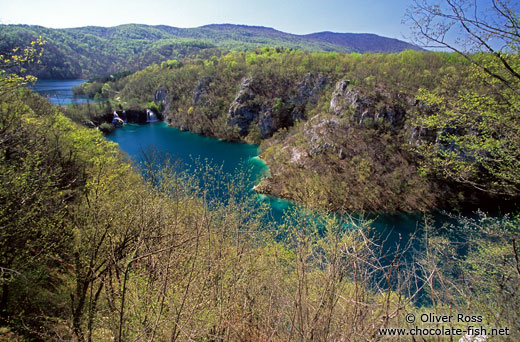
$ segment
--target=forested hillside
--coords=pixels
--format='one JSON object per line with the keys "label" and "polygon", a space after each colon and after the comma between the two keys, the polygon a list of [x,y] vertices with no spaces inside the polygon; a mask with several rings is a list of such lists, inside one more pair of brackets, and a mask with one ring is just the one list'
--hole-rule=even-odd
{"label": "forested hillside", "polygon": [[[392,255],[384,254],[379,242],[371,240],[370,222],[296,208],[283,222],[271,222],[264,207],[242,189],[241,177],[221,175],[219,184],[202,183],[190,174],[176,171],[168,161],[148,153],[147,162],[139,169],[131,165],[115,144],[106,141],[98,130],[83,128],[68,119],[46,100],[21,86],[33,78],[10,73],[16,65],[38,57],[37,45],[0,56],[0,278],[0,341],[185,341],[202,340],[255,341],[266,340],[293,341],[385,340],[385,328],[414,328],[404,318],[430,313],[480,318],[482,327],[508,329],[502,341],[519,341],[518,317],[520,276],[517,245],[519,221],[517,217],[458,219],[460,236],[453,242],[436,232],[430,219],[424,219],[423,252],[416,252],[413,261],[403,255],[409,246],[400,246]],[[157,65],[119,82],[121,97],[145,101],[155,94],[138,91],[159,88],[157,103],[164,101],[166,115],[175,114],[175,106],[192,104],[193,129],[206,126],[206,105],[249,85],[236,102],[251,105],[257,98],[278,109],[273,114],[294,113],[285,97],[273,100],[270,94],[297,96],[288,85],[302,75],[306,85],[342,92],[352,83],[327,86],[324,77],[334,77],[334,60],[339,59],[361,74],[363,64],[383,70],[403,59],[421,66],[424,62],[450,76],[464,64],[447,54],[371,56],[262,51],[258,53],[238,53],[219,59],[177,65],[168,72]],[[263,87],[274,83],[268,78],[216,85],[210,80],[200,82],[196,76],[217,77],[216,71],[228,71],[220,80],[241,80],[241,72],[256,77],[285,60],[287,83],[270,90]],[[316,118],[327,95],[318,91],[316,101],[297,112]],[[381,131],[371,125],[353,132],[363,144],[364,135],[387,134],[389,140],[396,137],[389,128]],[[214,135],[228,131],[231,137],[247,137],[253,132],[215,127]],[[295,123],[295,130],[283,133],[305,143],[307,138],[296,136],[305,123],[302,116],[301,124]],[[456,320],[445,327],[461,331],[468,328],[465,320]],[[307,73],[313,61],[320,61],[322,77]],[[344,126],[352,117],[330,114],[329,118]],[[173,84],[199,91],[197,97],[176,90]],[[227,194],[226,198],[210,198],[212,186]],[[434,323],[420,325],[427,333],[439,327]],[[304,86],[295,88],[311,92],[316,87]],[[360,86],[373,81],[365,78]],[[377,58],[372,64],[364,58]],[[366,60],[356,67],[357,59]]]}
{"label": "forested hillside", "polygon": [[[500,94],[483,87],[482,76],[466,59],[456,54],[408,51],[397,54],[374,54],[312,53],[301,51],[265,48],[251,52],[234,52],[218,58],[204,59],[187,59],[182,63],[165,62],[103,86],[105,94],[111,95],[113,108],[140,110],[149,108],[158,112],[173,126],[193,132],[229,140],[261,143],[262,156],[271,168],[271,177],[264,180],[256,189],[260,192],[293,199],[312,207],[340,211],[363,210],[410,211],[471,206],[502,206],[505,202],[515,203],[519,195],[519,183],[513,172],[498,169],[496,163],[484,169],[478,160],[484,156],[508,155],[508,167],[518,171],[514,139],[493,140],[496,135],[515,137],[519,127],[512,108],[505,105]],[[456,131],[433,121],[442,103],[436,97],[457,95],[463,83],[466,91],[489,101],[489,106],[503,113],[499,121],[495,118],[494,134],[483,142],[466,135],[481,132],[485,138],[490,126],[477,128],[468,118]],[[443,156],[436,163],[431,151],[440,149],[444,154],[453,153],[450,167],[467,170],[463,180],[442,164]],[[477,146],[463,148],[453,146],[471,138]],[[450,135],[454,142],[442,141]],[[517,56],[511,56],[511,61],[516,63]],[[483,62],[488,57],[481,55]]]}
{"label": "forested hillside", "polygon": [[155,26],[130,24],[113,27],[86,27],[66,29],[52,29],[38,26],[16,25],[0,25],[0,51],[8,51],[17,46],[25,46],[41,35],[46,42],[46,48],[39,65],[29,65],[29,71],[40,78],[52,79],[92,78],[122,71],[136,71],[154,63],[159,63],[168,59],[181,59],[188,56],[206,56],[220,55],[221,51],[253,49],[265,46],[282,47],[312,51],[377,52],[396,52],[408,49],[419,49],[415,46],[398,40],[373,35],[333,33],[322,33],[311,35],[297,35],[281,32],[271,28],[225,24],[221,25],[209,25],[197,28],[184,29],[161,25]]}
{"label": "forested hillside", "polygon": [[[25,341],[384,341],[391,335],[406,341],[520,341],[520,213],[520,56],[518,15],[513,1],[495,1],[482,13],[473,1],[428,2],[419,0],[407,14],[416,32],[430,43],[457,50],[459,54],[413,51],[373,53],[382,47],[387,52],[405,44],[372,36],[328,33],[296,36],[261,27],[214,25],[193,29],[136,25],[55,30],[28,26],[1,26],[0,55],[0,341]],[[145,150],[142,164],[134,163],[101,134],[124,124],[119,115],[137,123],[158,117],[184,130],[233,141],[257,143],[271,173],[254,188],[261,193],[293,199],[294,207],[277,220],[243,180],[249,175],[209,170],[211,164],[200,162],[191,172],[177,167],[165,154]],[[56,107],[26,87],[36,79],[30,73],[55,78],[105,76],[76,90],[108,101]],[[395,240],[366,218],[379,213],[422,213],[414,234],[398,226]],[[470,47],[465,53],[445,40],[453,27],[466,35],[456,35]],[[441,208],[448,209],[441,222],[434,222]],[[497,39],[502,40],[504,48],[493,48]]]}

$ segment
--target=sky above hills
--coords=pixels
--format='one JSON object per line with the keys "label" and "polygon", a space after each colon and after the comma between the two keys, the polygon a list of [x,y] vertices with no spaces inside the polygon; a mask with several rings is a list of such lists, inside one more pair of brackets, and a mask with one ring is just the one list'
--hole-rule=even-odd
{"label": "sky above hills", "polygon": [[364,33],[372,33],[394,38],[407,40],[410,35],[409,27],[401,22],[407,8],[412,5],[412,0],[265,0],[144,0],[44,0],[24,0],[20,1],[0,0],[0,24],[25,24],[38,25],[55,28],[62,28],[86,26],[113,26],[130,23],[157,25],[161,24],[178,27],[195,27],[216,23],[226,23],[265,26],[290,33],[301,34],[324,31]]}

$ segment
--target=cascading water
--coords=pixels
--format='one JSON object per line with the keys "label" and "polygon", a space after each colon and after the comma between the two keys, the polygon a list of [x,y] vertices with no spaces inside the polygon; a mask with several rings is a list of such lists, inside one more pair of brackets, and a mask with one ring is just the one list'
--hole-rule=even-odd
{"label": "cascading water", "polygon": [[113,112],[113,116],[112,125],[113,123],[116,127],[120,127],[124,125],[124,121],[120,118],[116,111]]}
{"label": "cascading water", "polygon": [[147,118],[146,122],[148,123],[157,122],[159,121],[155,113],[152,111],[148,109],[146,111]]}

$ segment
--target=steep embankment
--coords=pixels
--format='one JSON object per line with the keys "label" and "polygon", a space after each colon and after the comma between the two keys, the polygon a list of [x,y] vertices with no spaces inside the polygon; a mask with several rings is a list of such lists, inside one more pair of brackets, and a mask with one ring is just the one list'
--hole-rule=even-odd
{"label": "steep embankment", "polygon": [[366,94],[359,88],[351,85],[348,80],[340,80],[334,85],[328,110],[317,113],[291,131],[276,135],[262,144],[264,150],[262,156],[270,166],[272,177],[263,180],[256,190],[277,196],[292,198],[309,206],[330,209],[336,211],[368,210],[401,211],[427,210],[438,205],[439,193],[437,186],[418,175],[414,156],[410,147],[416,142],[409,119],[416,104],[412,97],[400,97],[377,88],[374,94]]}
{"label": "steep embankment", "polygon": [[463,60],[451,54],[414,52],[410,51],[397,54],[366,54],[312,53],[271,49],[263,49],[253,52],[232,53],[220,58],[186,60],[184,64],[153,66],[121,80],[107,84],[117,94],[115,103],[125,109],[153,108],[161,113],[169,124],[193,132],[229,140],[261,143],[262,155],[271,169],[271,177],[264,180],[256,189],[261,192],[296,200],[310,206],[338,211],[365,210],[406,211],[427,210],[438,207],[450,207],[487,200],[488,196],[442,175],[420,171],[422,159],[417,147],[436,140],[437,132],[424,129],[417,123],[417,117],[427,115],[436,109],[414,98],[419,88],[433,89],[446,80],[454,80],[461,84],[468,67]]}

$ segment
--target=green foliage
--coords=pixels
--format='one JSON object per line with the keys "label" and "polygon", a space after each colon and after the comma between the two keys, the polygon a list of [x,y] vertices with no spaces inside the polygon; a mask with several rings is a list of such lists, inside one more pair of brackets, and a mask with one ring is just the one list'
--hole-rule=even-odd
{"label": "green foliage", "polygon": [[[266,161],[275,177],[265,179],[264,184],[272,195],[291,198],[310,207],[331,210],[338,212],[349,212],[357,210],[383,210],[387,212],[424,210],[435,205],[439,192],[434,183],[427,182],[418,175],[411,155],[401,145],[399,136],[391,134],[382,135],[373,129],[353,128],[347,120],[325,129],[316,130],[312,126],[326,127],[328,118],[317,114],[310,123],[298,126],[282,139],[275,135],[272,141],[262,142],[263,151],[261,155]],[[305,136],[321,136],[321,140],[308,141]]]}
{"label": "green foliage", "polygon": [[106,134],[109,134],[114,131],[115,128],[113,124],[112,123],[104,122],[99,126],[99,130]]}
{"label": "green foliage", "polygon": [[249,143],[256,144],[260,144],[261,140],[262,142],[262,137],[260,129],[255,123],[252,123],[248,131],[247,140]]}
{"label": "green foliage", "polygon": [[[174,125],[191,131],[221,138],[235,140],[239,138],[232,132],[234,128],[228,125],[227,114],[231,103],[237,94],[237,87],[245,79],[251,79],[256,98],[252,99],[252,104],[262,105],[272,108],[275,119],[275,125],[290,126],[293,121],[292,116],[304,118],[306,113],[313,111],[316,100],[306,105],[305,94],[315,86],[312,82],[313,77],[325,79],[326,85],[316,91],[315,98],[319,98],[326,92],[331,92],[335,82],[345,76],[369,91],[373,91],[371,84],[383,85],[392,93],[414,94],[420,86],[433,86],[446,72],[442,69],[449,63],[446,54],[436,53],[406,52],[406,62],[412,66],[403,67],[401,54],[390,55],[376,54],[355,55],[336,53],[332,59],[329,53],[312,53],[283,49],[265,48],[250,52],[233,52],[221,57],[210,60],[186,59],[182,66],[173,69],[156,66],[151,66],[119,81],[109,82],[111,88],[117,95],[115,96],[123,107],[138,106],[142,107],[153,101],[153,95],[160,88],[169,92],[167,119]],[[324,108],[328,104],[324,101],[318,104]],[[310,82],[305,80],[306,74],[310,74]],[[370,85],[364,81],[371,75]],[[193,99],[199,99],[194,104]]]}
{"label": "green foliage", "polygon": [[[352,332],[344,328],[350,326],[368,336],[374,333],[374,326],[368,322],[352,326],[354,313],[362,311],[367,314],[375,308],[399,309],[403,301],[386,301],[381,295],[362,289],[363,280],[359,277],[349,278],[346,271],[362,265],[354,265],[368,246],[354,230],[343,231],[336,220],[319,221],[312,217],[298,216],[287,220],[287,239],[285,243],[276,242],[267,225],[266,208],[249,195],[238,175],[227,177],[217,172],[221,182],[215,187],[228,195],[225,200],[209,197],[212,188],[149,154],[143,171],[146,181],[124,160],[116,145],[105,140],[99,132],[75,125],[43,99],[24,89],[18,89],[12,96],[1,100],[0,199],[2,203],[0,221],[1,313],[2,325],[8,324],[20,335],[45,340],[60,338],[71,340],[126,340],[146,337],[151,340],[228,338],[232,340],[256,339],[274,334],[287,341],[299,336],[341,337]],[[323,237],[315,234],[324,222],[330,233]],[[292,324],[291,319],[298,308],[306,308]],[[353,246],[360,254],[346,257]],[[210,178],[207,166],[201,165],[200,169]],[[12,332],[2,329],[2,336],[13,336]],[[363,304],[347,305],[352,299]],[[206,179],[213,185],[216,179]],[[380,310],[379,318],[387,311]],[[306,236],[302,232],[316,232]]]}
{"label": "green foliage", "polygon": [[440,310],[455,309],[462,313],[483,315],[484,327],[508,327],[510,331],[509,336],[504,336],[503,340],[514,341],[519,338],[518,312],[520,308],[520,302],[516,294],[519,290],[520,278],[519,248],[518,243],[520,236],[520,222],[518,217],[507,215],[497,218],[479,212],[472,218],[461,216],[453,217],[456,224],[448,227],[457,234],[456,239],[450,239],[437,233],[433,226],[433,222],[427,219],[425,223],[426,239],[424,255],[418,262],[425,274],[432,274],[428,290],[433,306]]}
{"label": "green foliage", "polygon": [[98,125],[105,119],[107,115],[113,113],[113,109],[112,104],[108,101],[100,101],[98,102],[90,102],[82,104],[71,104],[67,106],[63,106],[61,109],[64,114],[70,119],[76,123],[85,125],[86,122],[91,122]]}
{"label": "green foliage", "polygon": [[[479,68],[474,67],[464,80],[464,89],[459,88],[456,76],[446,76],[433,91],[421,90],[417,98],[434,110],[424,110],[417,119],[416,124],[436,133],[436,141],[427,141],[418,146],[417,150],[423,157],[422,170],[426,173],[464,184],[494,194],[516,196],[520,190],[520,180],[519,176],[520,166],[520,146],[517,138],[520,134],[520,121],[518,115],[520,108],[520,96],[497,80],[493,79]],[[484,65],[499,72],[500,68],[489,55],[474,56]],[[520,68],[520,61],[517,55],[504,56],[515,69]],[[511,83],[518,85],[518,81],[511,79]]]}
{"label": "green foliage", "polygon": [[[168,92],[164,114],[170,124],[193,132],[230,140],[240,140],[256,143],[264,141],[265,158],[276,176],[272,178],[272,194],[299,200],[311,206],[340,210],[365,209],[405,210],[425,210],[436,206],[461,204],[457,196],[440,190],[439,178],[421,178],[424,168],[417,171],[418,156],[410,152],[410,147],[418,142],[411,137],[415,126],[426,127],[415,120],[417,109],[426,108],[423,104],[414,105],[414,97],[420,88],[432,91],[437,87],[443,86],[446,93],[454,94],[471,76],[471,70],[467,62],[454,54],[410,51],[397,54],[372,54],[314,53],[282,49],[264,48],[249,52],[233,52],[221,57],[208,60],[185,60],[182,67],[173,69],[151,66],[120,81],[109,83],[123,107],[140,106],[152,106],[153,96],[158,89]],[[312,126],[331,119],[329,112],[331,99],[337,80],[350,80],[349,89],[368,99],[368,112],[383,113],[378,117],[361,119],[345,98],[342,104],[345,108],[338,128],[313,132]],[[231,125],[229,112],[232,106],[243,106],[247,110],[257,114],[241,132],[236,125]],[[276,132],[295,125],[291,133],[269,138],[274,132],[265,131],[265,116]],[[403,113],[403,119],[398,127],[386,120],[383,115],[388,112]],[[315,156],[315,144],[323,145],[328,150]],[[293,162],[297,155],[302,156],[301,161]],[[373,165],[368,170],[362,169],[365,164]],[[315,121],[306,124],[302,122],[311,118]],[[287,151],[282,153],[268,151],[273,150]],[[235,103],[237,96],[244,97]]]}
{"label": "green foliage", "polygon": [[[406,313],[418,311],[411,300],[417,296],[417,283],[427,284],[434,300],[431,312],[466,309],[468,303],[503,326],[518,327],[518,218],[466,220],[470,237],[467,253],[459,257],[448,239],[426,236],[427,254],[408,269],[400,249],[393,255],[380,255],[380,246],[368,238],[369,224],[352,218],[312,213],[309,209],[297,207],[275,226],[268,218],[266,208],[245,188],[240,175],[225,176],[203,164],[195,167],[204,174],[202,183],[151,152],[146,154],[141,176],[126,160],[115,144],[105,140],[99,132],[77,126],[40,97],[21,87],[0,87],[0,158],[0,325],[0,338],[17,339],[98,341],[157,340],[322,340],[375,339],[379,328],[400,326]],[[359,65],[351,70],[364,74],[362,63],[374,57],[313,55],[272,49],[255,52],[256,62],[252,70],[245,67],[247,53],[237,53],[205,64],[195,60],[179,68],[164,70],[154,65],[106,88],[121,91],[122,101],[147,103],[158,85],[168,86],[173,99],[168,105],[188,109],[190,128],[237,136],[224,129],[227,102],[235,96],[236,84],[218,76],[220,72],[238,82],[249,72],[259,79],[261,100],[285,114],[291,106],[287,95],[300,72],[320,66],[331,73],[341,66],[332,61],[343,58]],[[319,139],[332,138],[349,158],[325,147],[312,157],[317,162],[308,169],[291,166],[290,184],[297,189],[296,193],[324,207],[345,196],[346,190],[355,189],[368,204],[393,198],[388,189],[416,202],[427,197],[426,186],[414,184],[417,180],[402,145],[404,137],[385,128],[380,130],[353,127],[349,118],[337,118],[337,126]],[[309,110],[314,119],[280,130],[265,146],[265,155],[281,164],[291,162],[297,149],[308,148],[306,125],[319,129],[322,122],[334,116],[319,111],[329,99],[324,94]],[[202,76],[212,77],[196,102],[189,91],[197,88]],[[417,264],[432,278],[415,279]],[[210,196],[213,190],[228,194],[224,200]],[[294,144],[290,148],[275,148],[283,139]],[[255,124],[248,132],[252,139],[257,133]],[[518,328],[510,339],[518,340]],[[346,171],[337,178],[337,169]]]}
{"label": "green foliage", "polygon": [[[94,159],[111,149],[115,152],[113,145],[104,143],[98,132],[86,130],[76,131],[76,126],[54,109],[46,100],[23,89],[10,90],[9,96],[3,97],[1,103],[1,161],[0,200],[3,204],[1,211],[1,252],[0,256],[1,278],[1,316],[3,321],[11,321],[18,326],[20,318],[34,328],[40,327],[40,317],[44,311],[47,316],[60,317],[65,310],[67,298],[60,291],[68,274],[66,265],[71,261],[73,226],[70,210],[81,198],[84,190],[88,185],[88,170]],[[30,312],[24,317],[12,316],[16,307],[17,312]],[[108,159],[100,159],[101,163],[109,163]]]}
{"label": "green foliage", "polygon": [[25,75],[27,66],[32,63],[37,62],[43,53],[42,46],[46,43],[40,36],[29,42],[22,48],[25,45],[20,45],[7,49],[0,50],[0,95],[7,96],[16,88],[21,85],[37,81],[35,77],[30,75]]}
{"label": "green foliage", "polygon": [[113,33],[100,32],[95,28],[55,30],[36,26],[13,25],[7,26],[0,26],[2,38],[0,48],[4,50],[27,45],[39,36],[43,37],[48,43],[41,57],[41,65],[29,65],[28,69],[30,73],[44,79],[66,79],[89,78],[110,74],[116,74],[122,70],[135,71],[154,63],[159,63],[165,60],[175,58],[181,59],[186,56],[196,54],[205,49],[210,50],[215,45],[197,40],[181,38],[166,32],[161,32],[156,29],[149,33],[147,28],[131,25],[119,27]]}
{"label": "green foliage", "polygon": [[98,27],[87,27],[58,30],[35,26],[19,25],[1,25],[0,32],[4,38],[0,43],[0,49],[10,49],[17,46],[25,46],[40,35],[49,42],[42,58],[43,67],[30,66],[31,73],[41,78],[54,79],[88,78],[116,73],[122,70],[137,71],[149,65],[164,63],[165,68],[177,68],[185,57],[198,57],[208,59],[213,56],[220,56],[223,51],[236,50],[252,50],[264,47],[279,47],[312,51],[378,51],[395,52],[417,48],[411,44],[373,35],[368,36],[348,34],[340,35],[340,39],[321,35],[315,36],[305,36],[291,35],[268,28],[233,25],[211,25],[198,28],[184,29],[165,26],[151,26],[130,24],[110,28]]}
{"label": "green foliage", "polygon": [[92,99],[94,98],[96,94],[102,94],[103,90],[104,84],[100,82],[86,82],[79,85],[75,86],[72,90],[75,95],[84,95]]}
{"label": "green foliage", "polygon": [[161,68],[167,68],[171,69],[174,68],[178,68],[182,67],[182,63],[176,60],[168,60],[161,63]]}

